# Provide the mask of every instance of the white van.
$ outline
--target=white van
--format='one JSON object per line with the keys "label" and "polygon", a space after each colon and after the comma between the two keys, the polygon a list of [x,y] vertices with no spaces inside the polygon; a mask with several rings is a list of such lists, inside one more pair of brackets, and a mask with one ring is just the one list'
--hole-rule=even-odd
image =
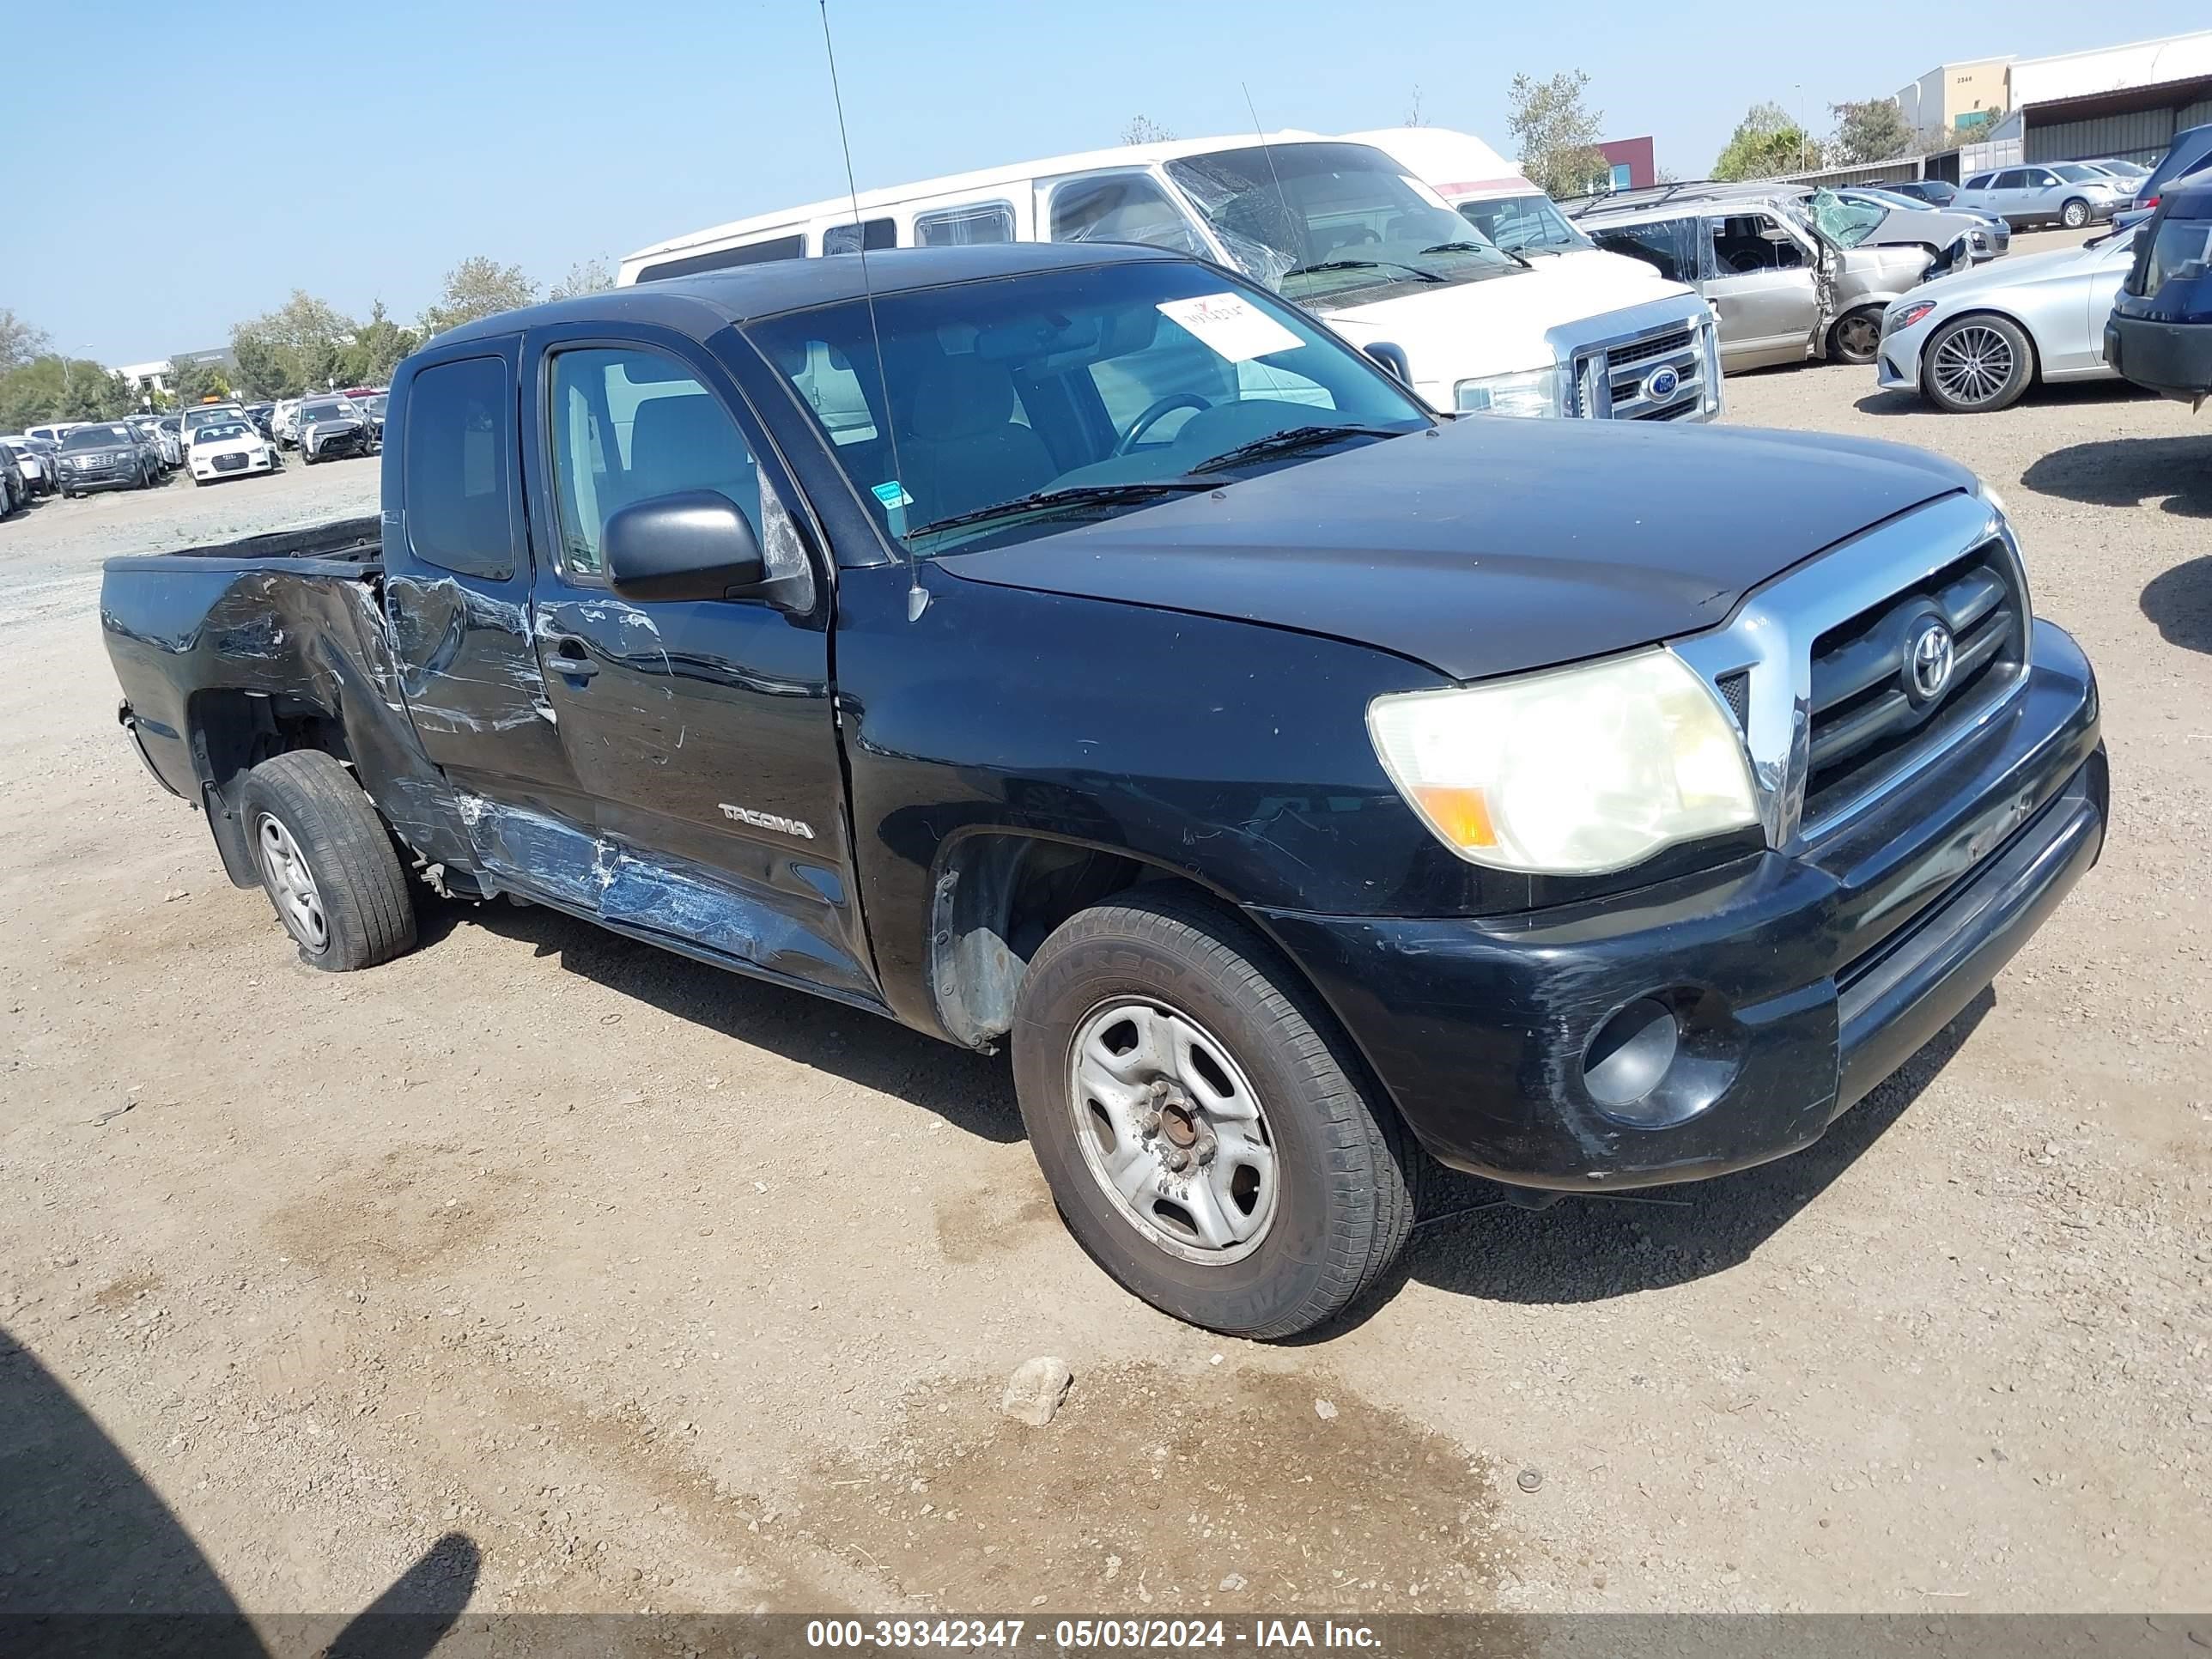
{"label": "white van", "polygon": [[1711,420],[1721,411],[1722,391],[1710,311],[1687,288],[1637,273],[1632,283],[1606,264],[1574,269],[1501,251],[1404,164],[1371,144],[1290,132],[1126,147],[921,182],[828,202],[731,222],[656,244],[624,259],[617,283],[627,284],[770,260],[901,247],[1028,240],[1135,242],[1174,248],[1237,269],[1315,313],[1355,345],[1397,347],[1417,391],[1437,408],[1509,415]]}

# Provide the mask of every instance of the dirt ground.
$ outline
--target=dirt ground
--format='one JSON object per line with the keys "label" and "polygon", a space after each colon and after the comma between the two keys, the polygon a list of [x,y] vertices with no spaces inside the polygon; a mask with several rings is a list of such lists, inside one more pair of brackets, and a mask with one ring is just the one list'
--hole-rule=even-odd
{"label": "dirt ground", "polygon": [[[0,1608],[138,1606],[355,1612],[402,1579],[421,1603],[479,1609],[1091,1610],[1386,1609],[2193,1609],[2212,1605],[2212,1085],[2206,1081],[2212,782],[2212,418],[2112,386],[2041,394],[1998,416],[1949,419],[1873,390],[1871,371],[1817,366],[1731,380],[1731,420],[1900,439],[1959,456],[2004,493],[2025,542],[2039,610],[2076,631],[2102,672],[2115,810],[2105,860],[1978,1006],[1806,1155],[1643,1201],[1571,1200],[1539,1215],[1490,1205],[1473,1184],[1418,1233],[1401,1279],[1319,1340],[1272,1348],[1218,1340],[1152,1313],[1098,1273],[1061,1230],[1020,1136],[1006,1068],[830,1004],[728,976],[534,908],[430,909],[420,951],[373,973],[328,977],[300,967],[261,895],[227,885],[200,817],[152,786],[119,732],[95,615],[98,561],[370,507],[376,463],[33,508],[0,525],[0,1479],[18,1511],[0,1548]],[[1063,1356],[1077,1380],[1058,1420],[1030,1431],[996,1411],[1006,1375],[1034,1354]]]}

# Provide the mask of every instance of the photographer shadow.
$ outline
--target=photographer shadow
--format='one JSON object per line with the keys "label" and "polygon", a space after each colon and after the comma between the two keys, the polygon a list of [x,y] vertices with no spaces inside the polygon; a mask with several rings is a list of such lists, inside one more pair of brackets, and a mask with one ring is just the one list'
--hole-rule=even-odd
{"label": "photographer shadow", "polygon": [[[9,1332],[0,1328],[0,1650],[45,1656],[171,1655],[262,1659],[270,1649],[178,1516],[64,1384]],[[421,1659],[444,1639],[473,1595],[482,1563],[477,1546],[463,1534],[441,1536],[380,1596],[320,1649],[335,1659]]]}

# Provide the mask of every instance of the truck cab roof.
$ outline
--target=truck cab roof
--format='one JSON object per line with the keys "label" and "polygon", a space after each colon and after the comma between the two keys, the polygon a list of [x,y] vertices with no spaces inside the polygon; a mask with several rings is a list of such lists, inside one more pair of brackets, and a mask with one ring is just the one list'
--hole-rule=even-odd
{"label": "truck cab roof", "polygon": [[1171,251],[1124,244],[1013,243],[951,247],[884,250],[868,254],[779,261],[662,279],[480,318],[436,337],[438,344],[510,335],[527,328],[567,323],[617,320],[655,324],[702,336],[728,324],[857,299],[1048,270],[1183,258]]}

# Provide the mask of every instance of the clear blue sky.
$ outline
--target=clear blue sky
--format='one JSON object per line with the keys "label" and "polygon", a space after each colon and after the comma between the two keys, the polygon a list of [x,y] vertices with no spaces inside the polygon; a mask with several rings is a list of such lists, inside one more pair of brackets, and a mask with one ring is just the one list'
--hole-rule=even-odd
{"label": "clear blue sky", "polygon": [[[459,0],[216,9],[170,0],[125,0],[119,8],[63,6],[54,29],[12,30],[0,139],[19,189],[35,175],[51,185],[0,218],[0,304],[51,332],[57,345],[118,365],[227,342],[232,323],[275,307],[297,285],[356,315],[377,298],[410,321],[459,258],[483,252],[550,282],[579,258],[609,256],[708,223],[833,195],[844,183],[814,0],[631,0],[495,6]],[[2071,0],[1934,1],[1908,11],[1679,0],[1583,0],[1561,6],[1297,0],[830,0],[861,187],[1111,143],[1127,117],[1141,111],[1188,137],[1249,131],[1241,81],[1268,126],[1344,131],[1402,121],[1418,83],[1425,118],[1506,143],[1505,89],[1514,72],[1586,69],[1608,136],[1655,135],[1660,164],[1695,177],[1752,101],[1803,102],[1822,131],[1828,101],[1887,94],[1943,59],[2007,52],[2033,57],[2202,27],[2203,0],[2151,0],[2101,11]]]}

